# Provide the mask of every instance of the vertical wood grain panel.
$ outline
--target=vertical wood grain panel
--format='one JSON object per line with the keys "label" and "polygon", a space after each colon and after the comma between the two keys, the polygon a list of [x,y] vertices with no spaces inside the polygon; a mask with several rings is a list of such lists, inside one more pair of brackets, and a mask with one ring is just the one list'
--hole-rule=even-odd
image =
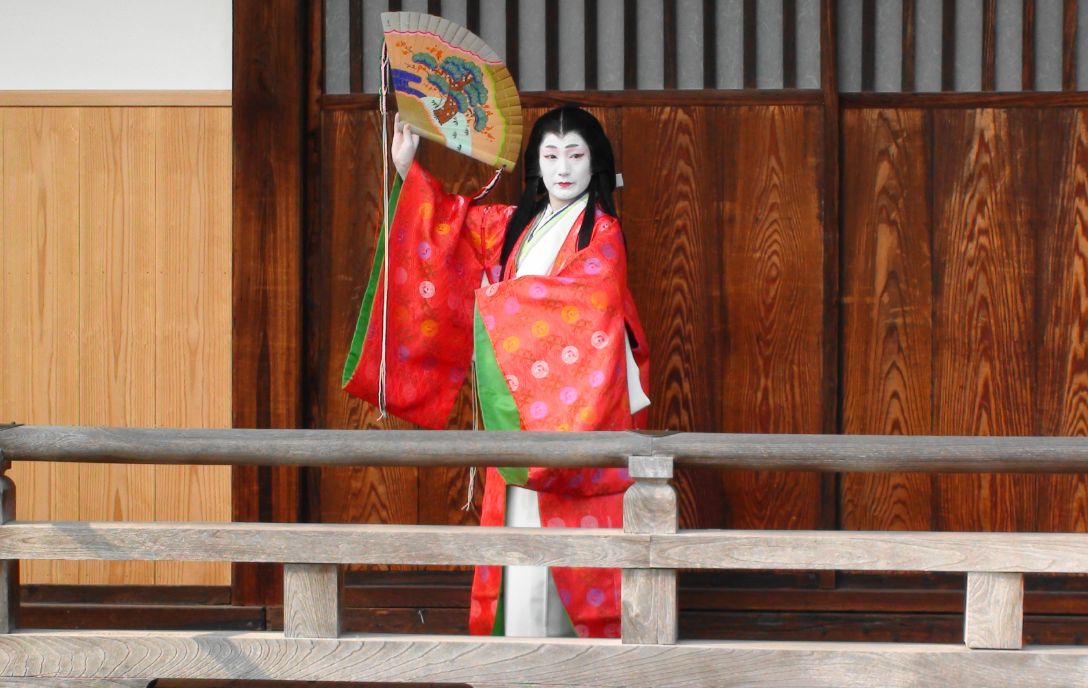
{"label": "vertical wood grain panel", "polygon": [[1035,0],[1024,0],[1022,14],[1022,44],[1021,91],[1035,91]]}
{"label": "vertical wood grain panel", "polygon": [[[824,276],[824,238],[818,182],[823,133],[820,109],[785,105],[740,108],[722,127],[724,142],[721,159],[731,161],[739,174],[726,175],[724,182],[724,272],[718,286],[724,295],[725,349],[727,359],[718,394],[724,405],[721,432],[823,432]],[[816,528],[821,524],[821,480],[815,473],[729,472],[725,480],[727,526],[735,528]]]}
{"label": "vertical wood grain panel", "polygon": [[637,67],[638,43],[637,0],[624,0],[623,20],[624,64],[624,73],[623,86],[625,90],[638,89],[638,71]]}
{"label": "vertical wood grain panel", "polygon": [[[78,293],[79,209],[79,112],[69,108],[7,108],[0,110],[0,171],[3,193],[0,202],[0,259],[3,271],[0,322],[5,323],[0,336],[0,415],[3,421],[49,424],[79,424],[80,353]],[[78,518],[78,466],[69,464],[15,463],[10,474],[19,488],[18,513],[19,519],[72,520]],[[20,573],[24,583],[44,582],[59,574],[76,581],[79,567],[73,562],[24,561]]]}
{"label": "vertical wood grain panel", "polygon": [[[229,424],[230,336],[230,110],[223,108],[21,108],[0,109],[0,171],[5,177],[0,203],[3,282],[0,317],[21,326],[5,328],[0,338],[0,356],[12,365],[0,366],[0,412],[6,419],[29,423],[201,426]],[[87,518],[161,519],[230,518],[229,472],[222,468],[167,469],[42,463],[17,465],[12,472],[20,493],[20,519],[63,520]],[[187,564],[179,576],[153,576],[172,565],[131,566],[42,560],[23,566],[24,583],[227,583],[224,565]],[[183,471],[185,478],[162,472]]]}
{"label": "vertical wood grain panel", "polygon": [[875,87],[876,55],[876,21],[875,0],[863,0],[861,7],[861,23],[862,27],[861,38],[861,91],[873,91]]}
{"label": "vertical wood grain panel", "polygon": [[[302,284],[304,136],[307,86],[305,37],[309,35],[309,12],[306,4],[282,0],[235,0],[233,7],[233,226],[232,316],[234,325],[232,361],[232,426],[247,428],[293,428],[302,426]],[[296,521],[299,515],[299,470],[292,468],[235,468],[232,472],[232,518],[241,521]],[[275,566],[239,564],[233,568],[233,601],[242,604],[274,603],[282,598],[282,571]]]}
{"label": "vertical wood grain panel", "polygon": [[[1039,238],[1038,309],[1040,315],[1035,433],[1042,435],[1088,436],[1088,214],[1088,124],[1084,110],[1046,110],[1041,113],[1037,149],[1039,157],[1035,205],[1041,211],[1035,230]],[[1081,532],[1088,530],[1088,482],[1085,475],[1039,476],[1039,493],[1036,500],[1038,527],[1042,531]],[[1069,132],[1068,136],[1055,137],[1046,133],[1056,131]]]}
{"label": "vertical wood grain panel", "polygon": [[997,40],[996,19],[996,0],[984,0],[983,9],[981,83],[983,91],[994,91],[996,82],[996,44]]}
{"label": "vertical wood grain panel", "polygon": [[[155,146],[156,110],[135,108],[87,108],[80,111],[80,288],[80,424],[89,425],[153,426],[155,422],[155,202]],[[152,520],[154,516],[154,466],[83,465],[79,466],[79,516],[81,520]],[[80,582],[153,583],[155,570],[152,562],[80,562]]]}
{"label": "vertical wood grain panel", "polygon": [[[934,161],[934,338],[935,360],[934,430],[938,434],[995,435],[1023,435],[1032,433],[1033,367],[1032,363],[1034,255],[1028,190],[1033,182],[1032,145],[1037,119],[1034,112],[1018,110],[939,111],[934,114],[934,150],[942,152]],[[1034,530],[1036,523],[1027,496],[1037,482],[1032,477],[1000,475],[938,476],[939,528],[949,530]]]}
{"label": "vertical wood grain panel", "polygon": [[1063,0],[1062,52],[1062,90],[1069,91],[1075,91],[1077,82],[1076,66],[1077,60],[1077,0]]}
{"label": "vertical wood grain panel", "polygon": [[[155,139],[157,146],[156,183],[156,378],[156,424],[163,427],[230,427],[230,207],[231,135],[230,110],[203,108],[163,108],[157,112]],[[230,521],[230,468],[217,466],[155,466],[155,521]],[[229,584],[229,563],[155,562],[155,582],[163,584]]]}
{"label": "vertical wood grain panel", "polygon": [[[716,155],[721,110],[700,107],[624,107],[622,128],[626,139],[642,143],[619,148],[626,187],[619,193],[627,197],[621,219],[628,246],[629,281],[648,339],[652,358],[650,388],[650,428],[710,432],[720,430],[721,408],[718,381],[725,371],[719,344],[725,329],[714,284],[720,278],[722,266],[721,209],[722,168]],[[675,484],[680,496],[681,521],[684,528],[716,528],[723,523],[723,501],[718,474],[713,470],[679,470]],[[666,157],[676,162],[672,165],[656,164]],[[669,189],[669,193],[655,193],[656,189]]]}
{"label": "vertical wood grain panel", "polygon": [[[920,110],[873,110],[848,110],[843,113],[844,168],[843,195],[843,369],[842,374],[843,432],[849,434],[896,434],[915,435],[931,433],[931,314],[932,308],[929,215],[926,184],[928,139],[925,113]],[[873,474],[849,473],[841,477],[841,528],[849,530],[929,530],[932,520],[932,477],[925,474]]]}
{"label": "vertical wood grain panel", "polygon": [[915,0],[902,0],[902,50],[901,73],[901,90],[905,93],[913,92],[915,88]]}
{"label": "vertical wood grain panel", "polygon": [[955,61],[957,36],[955,16],[957,5],[955,0],[942,2],[941,53],[941,91],[956,91],[955,79],[956,69]]}
{"label": "vertical wood grain panel", "polygon": [[758,29],[756,0],[743,0],[743,53],[742,57],[743,89],[757,89],[757,51]]}
{"label": "vertical wood grain panel", "polygon": [[[311,396],[314,401],[311,411],[319,427],[341,428],[408,428],[413,426],[390,417],[379,421],[377,409],[342,392],[340,382],[341,373],[372,262],[382,202],[381,122],[377,112],[326,112],[323,136],[323,170],[324,234],[329,240],[318,252],[329,268],[310,272],[310,287],[315,295],[327,295],[330,310],[324,311],[317,297],[310,322],[328,333],[330,355],[324,359],[324,369],[312,371],[323,383]],[[417,472],[415,468],[377,467],[369,468],[332,468],[320,469],[318,520],[332,522],[385,523],[415,523],[417,518]]]}

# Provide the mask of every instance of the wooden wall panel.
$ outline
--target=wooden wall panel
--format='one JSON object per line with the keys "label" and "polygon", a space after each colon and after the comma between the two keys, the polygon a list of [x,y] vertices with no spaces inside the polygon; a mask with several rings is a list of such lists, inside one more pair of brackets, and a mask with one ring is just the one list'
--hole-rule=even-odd
{"label": "wooden wall panel", "polygon": [[[935,361],[934,430],[937,434],[1024,435],[1033,432],[1034,367],[1033,363],[1034,259],[1030,194],[1035,166],[1032,157],[1036,119],[1033,112],[1022,110],[942,110],[934,113],[933,147],[942,154],[934,160],[934,333]],[[937,527],[948,530],[1033,530],[1037,524],[1029,497],[1037,481],[1034,477],[999,475],[939,476]]]}
{"label": "wooden wall panel", "polygon": [[[649,335],[652,360],[651,427],[677,430],[818,432],[825,414],[821,389],[825,329],[822,217],[818,181],[822,132],[820,109],[815,107],[734,107],[624,105],[591,108],[611,137],[625,185],[616,196],[629,248],[631,284]],[[319,427],[392,427],[395,421],[376,422],[374,410],[347,398],[339,386],[340,372],[370,264],[380,201],[380,122],[370,110],[332,109],[323,114],[322,192],[323,226],[310,241],[308,340],[318,342],[307,358],[317,385],[309,395],[313,423]],[[323,469],[309,480],[315,518],[326,521],[473,523],[476,516],[461,510],[467,489],[463,470]],[[678,476],[685,527],[826,525],[828,516],[821,505],[823,485],[818,475],[725,474],[693,470]],[[473,193],[491,174],[484,166],[425,142],[418,159],[453,192]],[[520,169],[491,194],[491,202],[514,202],[522,186]],[[449,427],[470,427],[471,407],[462,395]],[[527,129],[545,108],[525,109]],[[769,297],[754,282],[736,275],[760,275]]]}
{"label": "wooden wall panel", "polygon": [[[304,152],[305,125],[309,14],[307,4],[284,0],[235,0],[233,7],[233,92],[234,152],[233,191],[233,281],[232,426],[244,428],[301,428],[304,405],[302,398],[303,343],[302,338]],[[232,517],[239,521],[297,521],[300,515],[299,470],[293,467],[270,468],[238,467],[232,471]],[[233,568],[233,600],[240,604],[274,603],[282,599],[282,569],[268,565],[239,564]]]}
{"label": "wooden wall panel", "polygon": [[[930,250],[930,222],[927,189],[929,131],[924,110],[847,110],[843,114],[842,250],[843,260],[842,386],[843,432],[849,434],[931,434],[932,268]],[[924,474],[853,474],[843,474],[840,485],[840,527],[849,530],[928,530],[932,522],[932,476]]]}
{"label": "wooden wall panel", "polygon": [[[720,305],[720,289],[715,288],[722,271],[722,207],[720,198],[723,170],[719,157],[721,114],[716,109],[696,107],[625,108],[622,127],[628,139],[638,144],[622,147],[621,168],[625,181],[622,223],[628,241],[629,281],[651,346],[650,428],[683,431],[713,432],[721,428],[721,402],[718,382],[723,374],[725,355],[718,345],[724,333],[724,313]],[[721,479],[715,470],[678,470],[676,485],[680,493],[681,527],[718,527],[724,520]],[[667,189],[668,193],[653,193],[653,189]],[[662,165],[661,160],[671,160],[674,164]]]}
{"label": "wooden wall panel", "polygon": [[[323,137],[323,229],[317,255],[324,266],[308,275],[314,307],[307,319],[317,339],[328,339],[328,357],[310,357],[319,367],[308,377],[320,380],[312,395],[312,412],[320,427],[341,428],[412,427],[394,418],[378,419],[377,409],[347,395],[340,387],[342,367],[350,345],[356,317],[369,276],[382,200],[382,169],[380,120],[376,112],[331,112],[325,114]],[[376,467],[372,468],[332,468],[309,472],[318,478],[316,520],[326,522],[415,523],[417,519],[417,468]]]}
{"label": "wooden wall panel", "polygon": [[[230,113],[226,108],[0,108],[0,170],[4,170],[4,193],[0,201],[3,289],[0,295],[0,317],[19,326],[5,328],[0,336],[0,357],[14,364],[0,367],[0,413],[5,419],[28,423],[202,426],[229,424],[230,344]],[[20,464],[13,467],[19,519],[229,519],[229,474],[222,468],[167,469],[66,464]],[[23,564],[24,583],[228,583],[224,565],[128,565],[49,561]]]}
{"label": "wooden wall panel", "polygon": [[[155,426],[155,417],[155,145],[155,111],[147,109],[98,108],[81,111],[80,150],[80,360],[80,423],[91,425]],[[79,515],[82,520],[154,520],[154,467],[147,466],[86,464],[79,467]],[[80,562],[80,582],[153,583],[155,566],[150,562]]]}
{"label": "wooden wall panel", "polygon": [[[825,324],[824,230],[821,220],[819,177],[823,133],[821,109],[798,106],[738,107],[720,122],[725,145],[720,159],[730,162],[723,180],[724,224],[724,270],[719,283],[711,287],[721,293],[725,312],[724,337],[717,342],[727,357],[718,395],[723,405],[722,432],[821,432],[824,411],[822,395]],[[812,473],[738,472],[725,477],[726,525],[737,528],[814,528],[826,525],[820,476]]]}
{"label": "wooden wall panel", "polygon": [[[230,345],[231,303],[221,291],[231,280],[231,158],[230,154],[231,122],[229,109],[165,108],[157,111],[154,136],[157,145],[156,196],[155,314],[156,424],[165,427],[230,427],[231,408],[228,390],[231,373]],[[211,466],[155,466],[156,495],[154,519],[160,521],[230,521],[230,468]],[[221,584],[229,580],[229,563],[155,562],[155,582],[162,584]]]}
{"label": "wooden wall panel", "polygon": [[[79,234],[79,111],[65,108],[5,108],[0,111],[2,195],[0,199],[0,257],[3,267],[3,292],[0,298],[0,320],[5,324],[0,335],[0,415],[3,421],[50,424],[78,424],[80,371],[78,278]],[[78,466],[61,464],[16,463],[10,472],[16,484],[20,518],[70,520],[78,517]],[[77,582],[79,565],[73,562],[27,561],[20,572],[24,581],[47,580],[56,575]],[[55,193],[60,188],[70,193]]]}
{"label": "wooden wall panel", "polygon": [[[1044,435],[1088,436],[1088,215],[1088,123],[1085,110],[1046,110],[1039,112],[1035,206],[1040,212],[1034,228],[1039,253],[1037,281],[1038,363],[1034,433]],[[1081,532],[1088,530],[1088,481],[1084,474],[1040,477],[1036,506],[1037,527],[1044,531]]]}

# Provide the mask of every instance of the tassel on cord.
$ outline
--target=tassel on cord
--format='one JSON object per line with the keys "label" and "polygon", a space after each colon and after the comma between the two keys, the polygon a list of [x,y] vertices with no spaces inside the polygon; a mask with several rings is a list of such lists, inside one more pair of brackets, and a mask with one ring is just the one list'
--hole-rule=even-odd
{"label": "tassel on cord", "polygon": [[390,72],[387,48],[383,42],[381,57],[381,81],[379,89],[379,108],[381,123],[382,147],[382,167],[383,171],[382,182],[382,232],[384,244],[383,267],[383,291],[381,352],[378,385],[378,405],[379,413],[378,420],[385,419],[387,408],[387,362],[386,358],[387,340],[388,287],[389,259],[389,143],[387,127],[388,114],[387,100]]}
{"label": "tassel on cord", "polygon": [[495,172],[491,180],[484,186],[480,190],[472,199],[472,202],[478,202],[487,196],[495,187],[503,174],[503,168],[499,167]]}

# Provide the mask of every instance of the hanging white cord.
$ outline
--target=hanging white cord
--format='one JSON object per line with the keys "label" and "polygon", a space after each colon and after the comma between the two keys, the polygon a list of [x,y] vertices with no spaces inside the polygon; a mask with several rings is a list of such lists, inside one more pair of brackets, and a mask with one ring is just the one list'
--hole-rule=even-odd
{"label": "hanging white cord", "polygon": [[[470,384],[472,411],[472,430],[476,432],[479,428],[478,414],[479,414],[478,394],[475,359],[472,359],[470,374],[471,375]],[[476,466],[470,466],[469,473],[466,501],[461,510],[468,511],[472,508],[473,502],[474,490],[477,474],[477,470]]]}
{"label": "hanging white cord", "polygon": [[379,108],[381,121],[383,174],[382,179],[382,232],[384,244],[383,259],[383,294],[381,352],[378,385],[378,398],[379,420],[386,418],[387,402],[387,362],[386,358],[387,340],[388,289],[389,259],[389,145],[387,127],[387,86],[390,76],[387,49],[383,42],[381,58],[381,81],[379,91]]}

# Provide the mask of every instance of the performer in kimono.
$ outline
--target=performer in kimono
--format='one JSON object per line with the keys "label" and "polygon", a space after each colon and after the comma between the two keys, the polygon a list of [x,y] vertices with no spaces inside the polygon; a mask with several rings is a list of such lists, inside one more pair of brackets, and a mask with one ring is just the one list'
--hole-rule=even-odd
{"label": "performer in kimono", "polygon": [[[525,190],[516,206],[487,205],[447,192],[413,158],[419,138],[396,122],[391,156],[399,174],[390,196],[389,277],[384,276],[381,238],[345,371],[345,390],[375,404],[382,399],[389,413],[427,428],[444,428],[455,398],[474,361],[482,419],[486,430],[620,430],[644,427],[648,366],[647,344],[628,288],[625,244],[612,199],[616,176],[611,146],[599,122],[585,110],[568,106],[550,111],[537,120],[525,148]],[[475,570],[469,624],[473,635],[619,637],[620,570],[480,566]],[[622,527],[622,495],[631,482],[625,469],[488,468],[480,525],[527,527]],[[385,390],[379,389],[384,337]],[[383,303],[389,306],[383,329]]]}

